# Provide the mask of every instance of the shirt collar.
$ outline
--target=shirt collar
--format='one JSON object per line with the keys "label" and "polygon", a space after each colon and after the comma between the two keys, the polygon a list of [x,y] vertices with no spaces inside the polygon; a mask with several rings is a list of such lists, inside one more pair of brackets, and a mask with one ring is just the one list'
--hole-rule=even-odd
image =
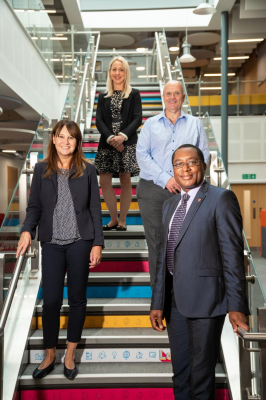
{"label": "shirt collar", "polygon": [[[162,113],[161,111],[161,113],[157,115],[157,119],[158,121],[162,119],[164,119],[168,120],[168,119],[165,114],[165,108]],[[187,119],[187,115],[188,114],[184,113],[183,109],[181,109],[181,114],[179,118],[178,119],[184,118]]]}
{"label": "shirt collar", "polygon": [[187,192],[183,191],[183,189],[181,189],[181,198],[185,193],[189,194],[190,198],[190,200],[193,200],[195,197],[198,191],[199,191],[205,180],[203,180],[203,182],[197,187],[192,189]]}

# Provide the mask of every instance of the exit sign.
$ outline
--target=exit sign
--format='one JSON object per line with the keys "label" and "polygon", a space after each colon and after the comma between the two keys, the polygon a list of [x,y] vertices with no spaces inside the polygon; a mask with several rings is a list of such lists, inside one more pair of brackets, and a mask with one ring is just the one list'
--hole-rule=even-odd
{"label": "exit sign", "polygon": [[256,174],[242,174],[242,179],[256,179]]}

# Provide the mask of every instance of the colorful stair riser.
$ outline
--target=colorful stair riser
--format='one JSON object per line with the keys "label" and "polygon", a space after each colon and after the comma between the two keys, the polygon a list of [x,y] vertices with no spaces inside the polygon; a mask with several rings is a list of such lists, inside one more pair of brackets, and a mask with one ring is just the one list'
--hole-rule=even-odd
{"label": "colorful stair riser", "polygon": [[[90,274],[97,272],[149,272],[149,268],[148,261],[102,261],[98,266],[90,270]],[[11,261],[9,261],[5,263],[5,273],[8,274],[13,272],[15,264],[15,260]],[[17,246],[17,241],[16,244]]]}
{"label": "colorful stair riser", "polygon": [[[173,390],[170,388],[135,388],[109,388],[75,389],[31,390],[21,391],[21,400],[137,400],[141,399],[146,400],[174,400]],[[216,400],[229,400],[229,393],[228,389],[216,389]]]}

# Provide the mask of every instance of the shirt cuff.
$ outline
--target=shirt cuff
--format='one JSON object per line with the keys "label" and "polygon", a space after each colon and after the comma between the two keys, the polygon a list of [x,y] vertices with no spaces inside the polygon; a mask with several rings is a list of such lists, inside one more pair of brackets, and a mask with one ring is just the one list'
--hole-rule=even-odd
{"label": "shirt cuff", "polygon": [[125,139],[126,142],[128,139],[127,135],[123,134],[125,133],[119,132],[118,135],[122,135]]}
{"label": "shirt cuff", "polygon": [[161,173],[160,173],[158,177],[154,183],[160,186],[164,189],[166,184],[168,181],[172,176],[166,172],[164,171]]}
{"label": "shirt cuff", "polygon": [[106,141],[108,145],[110,141],[115,135],[110,135],[107,139]]}

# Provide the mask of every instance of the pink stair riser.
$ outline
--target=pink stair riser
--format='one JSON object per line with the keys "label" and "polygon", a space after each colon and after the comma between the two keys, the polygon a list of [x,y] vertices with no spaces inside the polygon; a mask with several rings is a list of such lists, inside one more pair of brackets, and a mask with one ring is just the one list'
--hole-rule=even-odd
{"label": "pink stair riser", "polygon": [[[120,195],[121,193],[121,188],[114,188],[114,191],[116,195]],[[136,195],[136,188],[132,188],[132,195]],[[100,189],[100,193],[102,196],[102,189]]]}
{"label": "pink stair riser", "polygon": [[149,266],[148,261],[103,261],[96,267],[91,269],[89,273],[98,272],[149,272]]}
{"label": "pink stair riser", "polygon": [[[150,400],[154,399],[159,400],[174,400],[173,390],[170,388],[113,388],[101,389],[94,388],[90,389],[63,389],[31,390],[21,391],[21,400],[126,400],[138,400],[136,399]],[[227,389],[216,389],[216,400],[229,400],[229,393]]]}

